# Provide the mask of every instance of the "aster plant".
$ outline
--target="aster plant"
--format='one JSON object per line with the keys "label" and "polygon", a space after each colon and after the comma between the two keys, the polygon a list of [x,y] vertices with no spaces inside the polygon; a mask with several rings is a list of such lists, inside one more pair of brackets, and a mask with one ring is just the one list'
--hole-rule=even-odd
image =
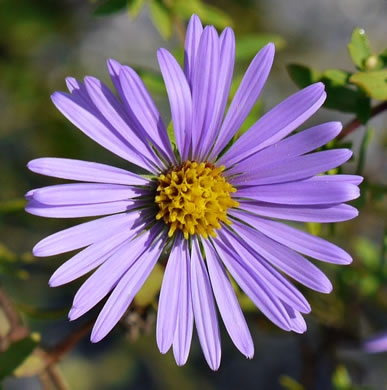
{"label": "aster plant", "polygon": [[156,337],[159,350],[165,354],[172,346],[177,365],[184,365],[189,354],[194,322],[206,361],[213,370],[219,369],[221,356],[221,347],[217,308],[234,345],[247,357],[252,359],[254,352],[253,342],[230,279],[230,275],[266,317],[285,331],[305,332],[306,324],[302,314],[310,313],[310,305],[300,291],[288,280],[287,276],[317,292],[328,293],[333,289],[330,281],[305,255],[328,263],[348,264],[353,260],[346,252],[333,244],[276,220],[328,223],[348,220],[358,215],[356,209],[343,203],[359,197],[360,176],[338,174],[320,175],[345,163],[351,156],[351,150],[339,149],[311,152],[335,138],[343,128],[339,122],[324,123],[287,137],[318,110],[326,98],[323,83],[316,83],[292,95],[260,118],[251,128],[235,141],[235,136],[259,97],[270,71],[274,56],[274,44],[267,44],[252,60],[227,111],[226,107],[233,73],[235,54],[235,40],[233,30],[227,27],[219,37],[213,25],[204,28],[195,14],[189,22],[185,45],[184,71],[167,49],[159,49],[157,56],[169,98],[174,134],[173,143],[149,93],[134,70],[113,60],[108,61],[109,72],[119,97],[94,77],[86,77],[83,83],[73,78],[66,79],[69,93],[55,92],[52,99],[57,108],[79,129],[106,149],[146,171],[146,176],[99,163],[59,158],[40,158],[29,162],[28,168],[35,173],[82,182],[34,189],[27,193],[29,213],[50,218],[102,217],[58,232],[40,241],[33,249],[35,256],[49,256],[84,248],[60,267],[50,278],[50,287],[60,286],[95,270],[76,293],[69,318],[74,321],[108,296],[91,333],[91,342],[98,342],[108,334],[124,314],[163,253],[168,255],[158,306]]}

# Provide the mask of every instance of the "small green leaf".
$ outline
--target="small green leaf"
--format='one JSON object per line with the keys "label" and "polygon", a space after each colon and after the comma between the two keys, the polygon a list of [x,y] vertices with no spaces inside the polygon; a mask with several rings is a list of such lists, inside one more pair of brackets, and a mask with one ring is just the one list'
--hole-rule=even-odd
{"label": "small green leaf", "polygon": [[291,78],[296,84],[299,88],[304,88],[313,83],[320,81],[321,77],[321,73],[309,67],[303,65],[295,64],[290,64],[287,66],[287,70]]}
{"label": "small green leaf", "polygon": [[386,67],[387,65],[387,48],[385,49],[384,49],[382,53],[380,53],[378,57],[379,57],[379,58],[382,63],[382,67]]}
{"label": "small green leaf", "polygon": [[236,42],[236,60],[239,61],[251,60],[255,56],[259,50],[269,43],[271,42],[275,44],[276,50],[282,49],[285,45],[285,40],[281,36],[273,34],[249,34],[237,39]]}
{"label": "small green leaf", "polygon": [[39,342],[39,338],[37,334],[32,334],[32,335],[11,344],[8,349],[0,354],[0,380],[12,374],[14,370],[18,368],[33,351]]}
{"label": "small green leaf", "polygon": [[328,69],[323,72],[322,77],[331,81],[333,87],[334,86],[345,86],[348,82],[349,79],[351,75],[351,73],[338,69]]}
{"label": "small green leaf", "polygon": [[367,128],[364,135],[361,143],[356,172],[357,175],[362,175],[366,159],[366,155],[368,146],[372,139],[373,133],[373,129],[371,128]]}
{"label": "small green leaf", "polygon": [[286,375],[281,375],[280,379],[279,377],[279,382],[283,387],[284,388],[288,390],[304,390],[304,387],[292,378]]}
{"label": "small green leaf", "polygon": [[159,0],[152,0],[150,4],[150,16],[153,23],[164,39],[169,39],[172,35],[173,25],[170,17],[169,12],[165,5]]}
{"label": "small green leaf", "polygon": [[127,3],[129,15],[131,18],[132,19],[136,19],[137,17],[144,5],[145,0],[127,0]]}
{"label": "small green leaf", "polygon": [[164,273],[163,267],[158,263],[157,263],[148,278],[144,285],[137,294],[135,299],[137,304],[141,306],[146,306],[152,303],[158,293],[159,293]]}
{"label": "small green leaf", "polygon": [[349,51],[352,59],[356,66],[360,69],[364,69],[366,61],[371,54],[368,38],[364,30],[360,28],[356,28],[353,32],[351,40],[348,46]]}
{"label": "small green leaf", "polygon": [[337,390],[350,390],[352,382],[348,372],[345,366],[341,365],[339,365],[333,375],[332,380],[332,381],[335,386]]}
{"label": "small green leaf", "polygon": [[358,119],[364,124],[366,124],[370,118],[371,114],[371,99],[367,96],[363,96],[359,95],[356,101],[356,108],[355,112]]}
{"label": "small green leaf", "polygon": [[361,88],[371,97],[375,99],[382,100],[387,100],[387,69],[383,69],[383,70],[367,72],[359,72],[352,75],[350,79],[351,83],[355,84]]}
{"label": "small green leaf", "polygon": [[108,0],[99,4],[95,10],[94,10],[93,14],[97,16],[101,16],[114,13],[120,11],[127,6],[127,0]]}
{"label": "small green leaf", "polygon": [[167,131],[168,136],[170,141],[173,146],[176,145],[176,140],[174,131],[173,122],[174,121],[171,121],[168,126]]}

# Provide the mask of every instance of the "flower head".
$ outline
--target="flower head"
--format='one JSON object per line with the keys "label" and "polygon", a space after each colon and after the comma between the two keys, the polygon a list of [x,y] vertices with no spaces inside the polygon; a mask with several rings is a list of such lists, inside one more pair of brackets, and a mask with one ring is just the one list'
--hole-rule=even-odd
{"label": "flower head", "polygon": [[29,191],[26,210],[35,215],[58,218],[105,216],[56,233],[40,241],[34,248],[35,256],[48,256],[84,248],[59,268],[50,279],[51,287],[65,284],[96,269],[77,292],[69,316],[71,320],[78,318],[110,294],[93,328],[91,340],[97,342],[107,335],[123,315],[149,275],[164,250],[170,252],[160,293],[157,323],[157,344],[163,354],[172,347],[178,365],[186,363],[190,347],[194,321],[205,358],[212,369],[219,368],[221,353],[217,306],[229,335],[238,349],[250,359],[254,352],[252,339],[227,272],[265,315],[281,329],[303,333],[307,328],[301,313],[310,312],[310,304],[285,275],[316,291],[329,293],[332,287],[325,275],[302,254],[330,263],[347,264],[352,260],[348,254],[333,244],[272,219],[314,222],[336,222],[351,219],[357,215],[356,209],[343,203],[358,197],[361,177],[349,175],[318,175],[342,164],[350,158],[351,151],[344,149],[311,152],[332,140],[342,130],[339,122],[325,123],[286,137],[320,108],[326,98],[323,83],[314,84],[291,96],[263,116],[234,143],[230,142],[252,109],[267,79],[274,58],[274,44],[265,46],[251,62],[230,106],[225,113],[232,78],[235,55],[234,31],[227,27],[219,37],[213,26],[203,27],[195,14],[189,22],[186,38],[184,72],[170,53],[163,48],[157,52],[170,103],[176,146],[172,146],[159,112],[141,80],[134,70],[113,60],[108,60],[108,68],[119,98],[97,79],[86,76],[84,83],[68,77],[67,83],[70,93],[56,92],[52,97],[54,104],[76,127],[105,148],[149,173],[145,176],[98,163],[58,158],[39,158],[28,163],[29,170],[42,174],[82,182],[47,187]]}

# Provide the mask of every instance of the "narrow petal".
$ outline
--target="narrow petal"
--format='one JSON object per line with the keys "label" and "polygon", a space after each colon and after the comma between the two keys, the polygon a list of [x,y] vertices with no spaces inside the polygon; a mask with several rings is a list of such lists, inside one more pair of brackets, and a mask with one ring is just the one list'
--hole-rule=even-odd
{"label": "narrow petal", "polygon": [[166,161],[174,164],[176,161],[167,133],[166,129],[159,112],[153,100],[141,79],[134,70],[127,66],[122,66],[120,70],[119,76],[122,89],[122,93],[121,97],[125,103],[128,110],[131,115],[136,121],[137,127],[143,130],[157,150]]}
{"label": "narrow petal", "polygon": [[126,185],[91,183],[73,183],[69,184],[63,184],[50,186],[36,189],[32,197],[39,202],[49,205],[74,205],[100,203],[124,200],[144,195],[149,193],[150,191],[134,187],[124,186]]}
{"label": "narrow petal", "polygon": [[157,55],[160,67],[167,90],[171,109],[173,124],[177,146],[183,161],[187,160],[190,146],[191,134],[192,108],[192,100],[190,88],[186,78],[180,66],[172,55],[166,49],[159,49]]}
{"label": "narrow petal", "polygon": [[190,282],[191,278],[190,273],[190,258],[188,240],[184,240],[182,247],[182,256],[181,263],[182,261],[179,292],[178,313],[175,333],[173,343],[173,353],[176,361],[179,366],[184,365],[187,361],[192,339],[193,327],[194,320],[193,313],[191,291],[191,286]]}
{"label": "narrow petal", "polygon": [[33,199],[28,202],[25,209],[28,213],[39,216],[51,218],[72,218],[98,216],[119,213],[124,211],[128,211],[136,207],[140,207],[143,203],[136,200],[127,200],[112,202],[93,204],[69,205],[54,206],[41,203]]}
{"label": "narrow petal", "polygon": [[85,161],[61,158],[39,158],[28,162],[27,167],[34,172],[43,175],[60,178],[73,180],[93,182],[117,184],[136,185],[148,185],[150,181],[138,175],[128,171],[103,164]]}
{"label": "narrow petal", "polygon": [[360,194],[359,188],[351,183],[344,183],[319,180],[318,182],[305,180],[295,182],[239,188],[233,196],[253,199],[258,201],[269,202],[292,205],[308,205],[331,204],[346,202],[357,198]]}
{"label": "narrow petal", "polygon": [[223,165],[230,166],[271,145],[276,143],[289,134],[304,122],[318,110],[325,100],[326,96],[323,83],[316,83],[307,87],[286,99],[262,117],[244,134],[243,134],[219,161],[219,164]]}
{"label": "narrow petal", "polygon": [[332,290],[332,285],[327,277],[312,263],[302,256],[288,248],[267,237],[263,234],[237,221],[233,223],[233,227],[237,233],[243,237],[246,241],[257,253],[261,255],[279,269],[302,284],[316,291],[329,294]]}
{"label": "narrow petal", "polygon": [[227,113],[214,148],[210,156],[210,161],[214,160],[239,129],[255,104],[263,88],[269,74],[273,62],[275,49],[274,44],[270,43],[261,49],[252,61],[244,76]]}
{"label": "narrow petal", "polygon": [[50,287],[56,287],[70,282],[84,275],[93,270],[102,264],[108,259],[116,254],[123,245],[123,243],[130,239],[135,233],[129,230],[121,230],[122,231],[112,230],[108,239],[105,239],[89,246],[71,258],[59,267],[50,278],[49,283]]}
{"label": "narrow petal", "polygon": [[122,89],[120,80],[119,75],[122,65],[117,61],[113,59],[109,59],[107,62],[107,65],[110,76],[115,88],[118,93],[118,94],[121,98],[123,95],[123,91]]}
{"label": "narrow petal", "polygon": [[69,315],[71,321],[78,318],[88,311],[93,307],[109,293],[123,276],[129,268],[131,268],[137,259],[147,252],[155,237],[159,231],[159,226],[155,226],[143,234],[131,241],[127,242],[119,248],[117,252],[100,266],[83,284],[75,295],[73,305]]}
{"label": "narrow petal", "polygon": [[246,294],[261,311],[268,318],[279,327],[285,330],[290,330],[291,328],[288,315],[281,302],[259,278],[254,278],[250,267],[240,259],[236,252],[220,238],[221,233],[219,233],[219,237],[213,240],[216,249],[227,269],[238,284]]}
{"label": "narrow petal", "polygon": [[203,157],[207,157],[212,147],[213,147],[220,130],[222,121],[227,103],[231,85],[235,59],[235,37],[232,29],[228,27],[223,31],[219,39],[220,51],[220,57],[218,73],[217,96],[214,109],[212,113],[213,117],[210,128],[206,132],[205,136],[202,141],[200,149],[200,155]]}
{"label": "narrow petal", "polygon": [[109,122],[119,134],[131,143],[132,149],[144,156],[156,166],[160,166],[160,161],[157,156],[152,150],[147,141],[145,132],[141,132],[138,128],[136,131],[130,127],[128,115],[123,106],[116,96],[112,93],[108,87],[99,80],[89,76],[85,78],[85,84],[88,94],[95,105],[100,112]]}
{"label": "narrow petal", "polygon": [[70,95],[62,92],[55,92],[51,97],[53,102],[61,113],[72,123],[89,137],[99,144],[113,153],[149,171],[154,171],[144,159],[143,155],[139,155],[117,131],[111,127],[95,108],[85,104],[79,97]]}
{"label": "narrow petal", "polygon": [[387,334],[383,334],[376,337],[374,337],[368,340],[364,343],[364,348],[366,352],[370,353],[374,353],[383,352],[387,351]]}
{"label": "narrow petal", "polygon": [[203,29],[200,19],[197,15],[193,14],[188,24],[187,28],[185,44],[184,69],[185,74],[187,79],[190,86],[192,85],[192,77],[194,62],[196,58],[196,54],[199,46],[200,39]]}
{"label": "narrow petal", "polygon": [[326,144],[336,137],[340,132],[342,128],[342,124],[339,122],[328,122],[308,129],[295,134],[256,153],[239,163],[229,170],[227,170],[227,175],[232,175],[244,172],[248,172],[252,167],[259,167],[272,164],[280,161],[308,153]]}
{"label": "narrow petal", "polygon": [[288,305],[284,302],[282,302],[285,308],[289,315],[292,327],[292,330],[296,332],[296,333],[303,334],[307,329],[306,323],[302,315],[296,310]]}
{"label": "narrow petal", "polygon": [[98,317],[92,331],[91,337],[91,341],[95,343],[99,341],[108,334],[121,318],[131,303],[133,299],[144,283],[153,269],[163,249],[165,237],[158,239],[157,243],[147,250],[145,255],[138,259],[128,270],[117,285],[107,301]]}
{"label": "narrow petal", "polygon": [[267,288],[281,300],[287,303],[292,307],[304,313],[309,313],[311,310],[310,306],[306,299],[297,288],[292,285],[292,283],[263,258],[256,253],[247,243],[243,238],[243,236],[239,237],[224,227],[220,236],[224,243],[228,244],[230,248],[233,248],[235,255],[248,266],[252,276],[263,283]]}
{"label": "narrow petal", "polygon": [[33,249],[34,256],[42,257],[55,255],[67,252],[84,247],[110,236],[111,232],[115,229],[123,227],[128,228],[138,218],[140,218],[140,212],[132,212],[108,216],[80,224],[58,232],[51,235],[45,238],[36,244]]}
{"label": "narrow petal", "polygon": [[294,250],[322,261],[338,264],[350,264],[352,260],[351,256],[346,252],[337,246],[321,238],[299,230],[288,225],[250,214],[244,213],[240,211],[234,210],[229,214],[234,216],[253,226],[253,227],[272,239]]}
{"label": "narrow petal", "polygon": [[167,263],[160,292],[159,302],[157,314],[156,339],[158,347],[161,353],[166,353],[170,348],[172,344],[177,324],[179,299],[182,273],[184,266],[184,262],[182,250],[183,243],[181,234],[178,234],[176,238]]}
{"label": "narrow petal", "polygon": [[191,282],[193,309],[195,321],[200,343],[205,357],[208,364],[213,371],[219,368],[221,356],[221,349],[219,328],[216,309],[210,282],[200,250],[197,238],[195,237],[192,243],[191,266]]}
{"label": "narrow petal", "polygon": [[313,182],[331,182],[344,183],[348,183],[356,186],[360,184],[361,184],[364,179],[362,176],[354,175],[336,174],[338,175],[327,175],[315,176],[308,179],[308,181]]}
{"label": "narrow petal", "polygon": [[211,282],[217,304],[226,328],[235,345],[247,358],[251,359],[254,354],[254,347],[250,332],[247,325],[238,301],[232,286],[224,268],[219,259],[213,247],[209,244],[208,240],[203,240],[203,245],[205,249],[207,264]]}
{"label": "narrow petal", "polygon": [[192,130],[192,156],[194,159],[199,157],[200,153],[202,152],[201,148],[205,141],[207,134],[214,130],[215,122],[215,118],[219,109],[218,101],[220,98],[217,90],[219,71],[219,57],[220,51],[218,34],[213,26],[207,26],[202,33],[194,65],[192,77],[192,103],[193,107]]}
{"label": "narrow petal", "polygon": [[267,165],[260,166],[254,165],[257,168],[253,168],[242,175],[230,180],[233,185],[261,185],[283,183],[292,181],[305,179],[310,177],[333,169],[341,165],[348,160],[352,156],[352,152],[347,149],[334,149],[291,158]]}

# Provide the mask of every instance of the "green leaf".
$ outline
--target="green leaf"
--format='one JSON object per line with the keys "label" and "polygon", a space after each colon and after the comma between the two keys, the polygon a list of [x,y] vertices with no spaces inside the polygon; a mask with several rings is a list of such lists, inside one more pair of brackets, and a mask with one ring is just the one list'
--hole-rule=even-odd
{"label": "green leaf", "polygon": [[286,375],[281,375],[280,379],[279,377],[279,382],[285,389],[290,390],[304,390],[304,387],[292,378]]}
{"label": "green leaf", "polygon": [[172,35],[172,27],[173,27],[169,12],[165,5],[159,0],[152,0],[150,4],[150,16],[153,23],[164,39],[169,39]]}
{"label": "green leaf", "polygon": [[25,338],[15,342],[10,345],[7,350],[0,354],[0,380],[12,374],[14,370],[18,368],[33,351],[38,344],[39,340],[39,335],[35,334],[31,334],[31,335]]}
{"label": "green leaf", "polygon": [[366,159],[366,155],[368,146],[370,142],[372,139],[373,133],[373,129],[371,128],[367,128],[364,135],[361,143],[356,172],[357,175],[362,175]]}
{"label": "green leaf", "polygon": [[299,88],[304,88],[313,83],[320,81],[321,77],[321,73],[309,67],[303,65],[295,64],[290,64],[287,66],[287,70],[291,78],[296,84]]}
{"label": "green leaf", "polygon": [[96,9],[94,10],[93,14],[97,16],[101,16],[114,13],[119,11],[126,7],[127,5],[127,0],[108,0],[101,3],[103,4],[98,5]]}
{"label": "green leaf", "polygon": [[142,306],[146,306],[152,303],[158,293],[159,293],[164,273],[163,267],[158,263],[157,263],[146,281],[144,285],[136,295],[136,304]]}
{"label": "green leaf", "polygon": [[345,86],[348,82],[349,79],[351,75],[351,73],[338,69],[327,69],[329,70],[325,70],[322,74],[322,77],[330,81],[333,87],[334,86]]}
{"label": "green leaf", "polygon": [[358,119],[364,124],[366,124],[370,118],[371,114],[371,99],[368,97],[359,95],[356,100],[356,108],[355,112]]}
{"label": "green leaf", "polygon": [[306,223],[308,231],[308,232],[313,235],[318,236],[320,234],[321,230],[321,223],[313,222],[308,222]]}
{"label": "green leaf", "polygon": [[379,58],[382,62],[382,67],[386,67],[387,65],[387,48],[385,49],[384,49],[382,53],[380,53],[378,57],[379,57]]}
{"label": "green leaf", "polygon": [[259,50],[272,41],[275,45],[277,50],[282,49],[285,45],[285,40],[281,36],[273,34],[249,34],[237,39],[236,42],[236,60],[239,61],[251,60],[255,56]]}
{"label": "green leaf", "polygon": [[364,30],[360,28],[356,28],[353,32],[351,40],[348,46],[349,51],[352,59],[356,66],[360,69],[365,69],[365,65],[366,61],[371,54],[368,38]]}
{"label": "green leaf", "polygon": [[215,25],[214,26],[219,29],[223,29],[226,27],[232,27],[233,23],[232,19],[228,16],[225,12],[218,8],[204,3],[202,3],[197,13],[204,25],[205,24]]}
{"label": "green leaf", "polygon": [[176,144],[176,140],[174,131],[173,122],[174,121],[171,121],[168,126],[167,131],[168,136],[171,143],[174,147]]}
{"label": "green leaf", "polygon": [[359,72],[352,75],[350,79],[351,83],[355,84],[361,88],[372,98],[380,100],[387,100],[387,69],[383,69],[383,70],[367,72]]}
{"label": "green leaf", "polygon": [[145,0],[127,0],[127,3],[129,15],[132,19],[138,18],[137,17],[144,5]]}

